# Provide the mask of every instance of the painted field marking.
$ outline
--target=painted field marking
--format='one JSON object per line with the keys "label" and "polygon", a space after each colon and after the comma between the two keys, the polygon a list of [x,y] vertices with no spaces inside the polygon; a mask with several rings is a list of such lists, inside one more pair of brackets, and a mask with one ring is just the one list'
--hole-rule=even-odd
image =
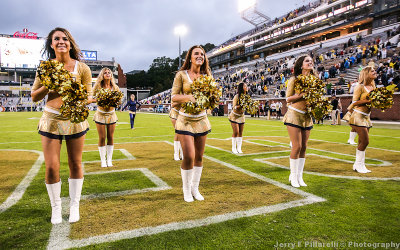
{"label": "painted field marking", "polygon": [[38,173],[42,164],[44,163],[44,157],[43,152],[35,150],[13,149],[0,149],[0,151],[15,151],[30,152],[35,153],[39,155],[37,159],[32,166],[32,167],[24,178],[15,189],[0,206],[0,213],[4,212],[5,211],[17,203],[23,196],[27,188],[28,188],[32,181]]}
{"label": "painted field marking", "polygon": [[[90,175],[106,174],[111,173],[131,171],[139,171],[141,172],[156,185],[156,187],[140,189],[136,189],[121,191],[104,193],[87,195],[84,195],[80,198],[83,200],[87,200],[99,198],[103,198],[128,195],[139,193],[143,193],[153,191],[158,191],[170,189],[172,188],[165,182],[160,178],[151,172],[149,169],[145,168],[136,168],[134,169],[113,170],[109,171],[99,171],[95,172],[85,173],[85,176]],[[69,197],[64,199],[69,200]]]}
{"label": "painted field marking", "polygon": [[[221,161],[215,158],[205,155],[204,158],[256,178],[267,183],[274,185],[304,197],[303,199],[267,206],[263,206],[247,210],[232,212],[200,219],[179,222],[175,222],[157,226],[142,228],[95,236],[77,240],[73,240],[69,238],[70,230],[70,224],[64,219],[61,224],[53,225],[47,249],[62,249],[87,246],[97,244],[144,236],[157,234],[165,232],[200,227],[235,219],[240,218],[247,217],[280,211],[286,209],[326,201],[326,199],[290,186],[281,183],[263,176],[241,168],[229,163]],[[173,143],[166,141],[161,141],[172,146],[173,146]],[[68,208],[64,208],[65,214]]]}
{"label": "painted field marking", "polygon": [[[400,177],[381,178],[379,177],[369,177],[349,176],[337,175],[325,174],[317,172],[307,171],[303,172],[309,174],[313,175],[329,177],[346,179],[367,180],[380,180],[384,181],[391,180],[400,180]],[[267,164],[276,167],[285,169],[290,170],[290,168],[276,163],[271,162],[268,160],[275,159],[280,159],[289,157],[287,156],[275,156],[277,157],[273,157],[258,159],[252,159],[255,161]],[[348,161],[343,159],[326,156],[321,155],[312,153],[308,153],[307,155],[311,155],[316,156],[323,158],[335,160],[345,162],[350,162]]]}
{"label": "painted field marking", "polygon": [[[346,154],[338,152],[336,152],[325,150],[315,148],[307,147],[307,150],[312,150],[327,153],[345,156],[351,157],[355,159],[355,156],[350,154]],[[373,158],[365,158],[367,159],[376,161],[381,162],[380,164],[368,163],[364,164],[366,165],[377,166],[389,166],[393,164],[390,162],[379,159]],[[275,143],[280,144],[284,147],[290,148],[290,146],[286,146],[289,144],[277,142],[265,139],[249,139],[252,140],[257,140]],[[337,159],[345,162],[352,163],[355,161],[350,161],[338,158],[331,158],[333,159]],[[253,142],[248,140],[244,140],[246,141],[254,144],[268,146],[261,143]],[[325,141],[321,141],[324,142],[330,143],[331,142]],[[319,156],[323,157],[326,155],[320,155]],[[307,153],[307,155],[311,154],[312,153]],[[286,137],[281,137],[284,138]]]}

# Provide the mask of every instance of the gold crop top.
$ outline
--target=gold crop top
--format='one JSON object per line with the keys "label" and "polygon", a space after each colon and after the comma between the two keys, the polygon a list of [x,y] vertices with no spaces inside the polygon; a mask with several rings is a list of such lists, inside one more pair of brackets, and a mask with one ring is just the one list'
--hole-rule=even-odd
{"label": "gold crop top", "polygon": [[[72,75],[78,83],[81,83],[85,85],[87,89],[87,91],[90,97],[92,94],[92,77],[90,68],[85,64],[81,62],[77,61],[74,70],[74,72],[71,72]],[[49,106],[57,109],[61,107],[62,103],[62,102],[61,98],[59,94],[53,90],[48,91],[48,97],[47,101],[48,103],[52,103],[54,105],[49,105]],[[34,91],[42,87],[43,86],[39,78],[36,73],[35,81],[32,87],[32,91]]]}
{"label": "gold crop top", "polygon": [[[366,88],[364,84],[358,84],[355,88],[354,90],[352,102],[356,102],[360,100],[367,100],[367,97],[370,91]],[[369,113],[371,109],[364,105],[360,105],[362,106],[356,106],[355,110],[356,109],[362,112]],[[352,103],[351,108],[353,105]],[[375,88],[376,87],[372,88],[375,89]]]}
{"label": "gold crop top", "polygon": [[238,114],[240,115],[244,113],[243,108],[239,107],[241,108],[236,108],[237,104],[238,106],[238,101],[239,97],[238,94],[236,94],[233,99],[232,103],[233,107],[233,111]]}
{"label": "gold crop top", "polygon": [[[295,91],[295,77],[291,77],[288,82],[286,93],[286,98],[293,96],[295,94],[300,94],[300,92],[299,91]],[[306,103],[304,99],[301,99],[295,102],[289,103],[288,102],[288,106],[292,106],[294,108],[299,109],[304,111],[306,108]]]}

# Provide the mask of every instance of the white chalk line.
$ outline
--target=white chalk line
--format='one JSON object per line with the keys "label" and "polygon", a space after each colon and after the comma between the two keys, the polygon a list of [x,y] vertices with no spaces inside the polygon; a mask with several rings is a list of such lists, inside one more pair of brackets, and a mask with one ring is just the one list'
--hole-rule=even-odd
{"label": "white chalk line", "polygon": [[[318,141],[328,143],[339,144],[341,145],[354,146],[346,143],[330,141],[315,139],[310,138],[309,141],[311,140],[314,141]],[[381,150],[385,151],[392,152],[400,153],[400,151],[388,149],[381,148],[371,147],[368,146],[367,149],[372,149]],[[266,137],[270,137],[285,138],[289,138],[285,136],[242,136],[244,137],[260,137],[258,138]],[[288,145],[287,143],[277,142],[273,141],[269,141],[272,142],[284,145]],[[358,145],[354,145],[355,148]],[[256,138],[254,139],[257,140]]]}
{"label": "white chalk line", "polygon": [[[353,155],[330,151],[319,149],[308,147],[306,148],[309,150],[310,150],[322,152],[330,154],[339,155],[350,157],[355,159],[355,156]],[[390,162],[374,158],[366,158],[367,160],[371,160],[381,162],[381,163],[374,164],[376,163],[366,163],[366,165],[377,166],[389,166],[393,164]],[[283,144],[282,147],[286,147],[289,148],[291,147],[286,145],[288,144],[276,142],[270,140],[264,139],[254,139],[252,140],[257,140],[275,143],[279,144]],[[336,159],[338,159],[351,163],[355,162],[339,158],[335,158]],[[264,144],[248,141],[248,142],[260,145],[264,145]],[[319,155],[322,157],[327,156],[325,155]]]}
{"label": "white chalk line", "polygon": [[[281,183],[230,164],[208,156],[204,155],[205,158],[235,170],[246,174],[266,182],[280,187],[304,197],[304,199],[268,206],[264,206],[248,210],[234,212],[208,217],[201,219],[170,223],[153,227],[148,227],[97,236],[76,240],[72,240],[69,238],[70,230],[70,224],[64,220],[62,224],[54,225],[50,234],[48,249],[63,249],[75,247],[80,247],[132,238],[148,235],[158,234],[164,232],[186,229],[209,225],[239,218],[247,217],[280,211],[285,209],[326,201],[325,199]],[[165,141],[168,145],[173,145],[170,141]]]}
{"label": "white chalk line", "polygon": [[44,161],[44,157],[43,152],[35,150],[13,149],[0,149],[0,151],[16,151],[31,152],[35,153],[39,155],[37,159],[30,169],[27,174],[24,178],[15,189],[0,206],[0,213],[4,212],[5,211],[17,203],[23,196],[27,188],[28,188],[32,181],[38,173],[40,169],[40,168]]}
{"label": "white chalk line", "polygon": [[[393,180],[400,180],[400,177],[381,178],[379,177],[369,177],[349,176],[339,175],[325,174],[317,172],[309,171],[304,171],[304,173],[320,176],[336,178],[348,179],[363,180],[380,180],[384,181]],[[268,161],[274,159],[280,159],[289,157],[287,156],[275,156],[277,157],[273,157],[258,159],[252,159],[255,161],[259,162],[276,167],[285,169],[290,170],[290,168],[273,162]],[[337,158],[330,157],[317,154],[310,153],[306,155],[309,155],[318,156],[318,157],[330,159],[345,162],[349,162],[349,161]]]}

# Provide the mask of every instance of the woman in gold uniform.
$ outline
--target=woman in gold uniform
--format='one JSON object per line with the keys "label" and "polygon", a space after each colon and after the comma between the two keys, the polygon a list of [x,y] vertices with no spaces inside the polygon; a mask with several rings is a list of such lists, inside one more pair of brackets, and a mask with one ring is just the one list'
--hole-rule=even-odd
{"label": "woman in gold uniform", "polygon": [[303,172],[305,161],[306,148],[307,144],[313,124],[311,116],[305,112],[306,108],[306,102],[303,97],[304,93],[299,93],[293,89],[295,89],[295,78],[301,74],[304,75],[314,74],[314,66],[313,59],[307,55],[302,55],[296,61],[294,67],[294,77],[289,79],[286,95],[286,100],[288,104],[288,110],[283,119],[284,124],[287,126],[289,136],[292,144],[290,156],[290,173],[289,180],[294,187],[307,186],[303,180]]}
{"label": "woman in gold uniform", "polygon": [[231,124],[233,132],[232,137],[232,151],[234,154],[243,153],[242,150],[242,141],[243,137],[242,137],[245,121],[244,111],[242,107],[239,102],[240,98],[242,94],[246,94],[248,90],[247,85],[246,83],[242,82],[238,85],[238,92],[234,97],[232,103],[233,108],[230,114],[229,114],[228,118]]}
{"label": "woman in gold uniform", "polygon": [[[174,138],[174,160],[177,161],[183,159],[183,153],[181,145],[179,140],[178,139],[178,135],[179,134],[175,133]],[[171,101],[171,108],[169,114],[170,119],[174,128],[179,115],[179,111],[180,107]]]}
{"label": "woman in gold uniform", "polygon": [[377,74],[374,68],[370,66],[366,66],[360,73],[359,80],[359,84],[355,88],[353,96],[352,104],[347,108],[353,111],[350,117],[349,122],[350,126],[357,132],[358,136],[358,146],[356,152],[356,159],[352,169],[360,173],[365,173],[372,172],[365,167],[365,151],[369,143],[369,130],[372,126],[370,119],[370,108],[365,105],[371,103],[367,98],[369,92],[375,89],[375,79],[377,78]]}
{"label": "woman in gold uniform", "polygon": [[[61,200],[60,196],[61,188],[61,182],[59,173],[60,167],[60,153],[62,142],[62,138],[66,140],[69,167],[70,171],[69,178],[70,211],[69,222],[75,222],[80,219],[79,210],[79,205],[83,183],[82,156],[85,135],[89,128],[87,120],[80,123],[72,123],[67,117],[63,117],[60,112],[60,108],[63,103],[62,99],[58,93],[43,86],[37,75],[31,92],[32,100],[35,102],[42,100],[47,95],[48,97],[46,105],[38,126],[39,133],[41,137],[46,169],[45,175],[46,185],[52,208],[51,223],[57,224],[62,222],[61,211]],[[48,35],[45,45],[45,53],[50,60],[55,60],[64,64],[65,69],[71,72],[76,81],[86,86],[88,93],[91,93],[92,86],[91,83],[92,77],[91,72],[88,66],[80,61],[81,56],[81,52],[70,32],[63,28],[55,28]],[[88,102],[92,102],[91,97]]]}
{"label": "woman in gold uniform", "polygon": [[[115,112],[115,107],[111,107],[107,108],[98,106],[97,110],[94,115],[93,121],[95,121],[97,130],[99,137],[98,147],[101,161],[101,167],[112,167],[112,158],[114,146],[113,139],[115,129],[118,118]],[[101,88],[105,89],[109,89],[113,91],[120,91],[118,86],[116,85],[115,80],[110,69],[108,68],[103,68],[100,73],[93,88],[94,97]],[[104,143],[107,137],[107,145]]]}
{"label": "woman in gold uniform", "polygon": [[[183,187],[184,200],[187,202],[193,202],[193,197],[198,200],[204,200],[198,189],[203,167],[203,156],[207,134],[211,131],[211,126],[205,110],[197,114],[186,113],[181,107],[175,126],[175,131],[177,134],[183,150],[183,160],[181,166],[181,172]],[[189,101],[196,102],[191,92],[191,87],[192,82],[203,74],[211,76],[211,73],[205,51],[201,46],[192,46],[189,50],[186,56],[185,62],[181,68],[176,74],[172,89],[171,98],[173,102],[179,105]]]}

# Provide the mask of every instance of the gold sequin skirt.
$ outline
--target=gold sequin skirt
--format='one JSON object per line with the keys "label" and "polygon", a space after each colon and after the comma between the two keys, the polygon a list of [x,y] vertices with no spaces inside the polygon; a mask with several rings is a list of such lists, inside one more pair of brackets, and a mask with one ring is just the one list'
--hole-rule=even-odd
{"label": "gold sequin skirt", "polygon": [[[45,110],[39,122],[38,127],[38,133],[49,138],[54,139],[60,139],[58,140],[66,139],[66,140],[80,137],[86,134],[89,129],[89,124],[87,120],[79,123],[72,123],[69,119],[65,117],[60,114],[58,114]],[[52,108],[55,112],[59,112],[61,110]]]}
{"label": "gold sequin skirt", "polygon": [[288,109],[283,119],[284,124],[288,126],[296,127],[305,130],[311,130],[313,127],[313,122],[311,116],[308,114],[304,114],[299,112],[292,109]]}
{"label": "gold sequin skirt", "polygon": [[94,115],[93,120],[94,121],[99,124],[108,125],[115,124],[118,120],[118,118],[115,111],[111,112],[102,112],[98,110],[97,110]]}
{"label": "gold sequin skirt", "polygon": [[206,114],[204,114],[204,115],[196,117],[190,117],[182,115],[179,115],[175,125],[175,133],[180,134],[194,136],[202,136],[207,135],[210,131],[211,133],[211,125]]}
{"label": "gold sequin skirt", "polygon": [[174,108],[171,108],[170,112],[169,113],[169,117],[172,119],[177,120],[179,115],[179,111]]}
{"label": "gold sequin skirt", "polygon": [[233,123],[242,124],[246,123],[245,122],[245,115],[243,114],[239,114],[232,111],[231,111],[228,117],[229,121]]}
{"label": "gold sequin skirt", "polygon": [[356,111],[353,111],[353,112],[350,117],[349,122],[350,125],[352,125],[360,127],[365,127],[369,128],[372,127],[372,123],[370,119],[370,116],[368,115],[363,114]]}
{"label": "gold sequin skirt", "polygon": [[347,122],[349,122],[352,112],[348,111],[343,117],[342,119],[346,121]]}

